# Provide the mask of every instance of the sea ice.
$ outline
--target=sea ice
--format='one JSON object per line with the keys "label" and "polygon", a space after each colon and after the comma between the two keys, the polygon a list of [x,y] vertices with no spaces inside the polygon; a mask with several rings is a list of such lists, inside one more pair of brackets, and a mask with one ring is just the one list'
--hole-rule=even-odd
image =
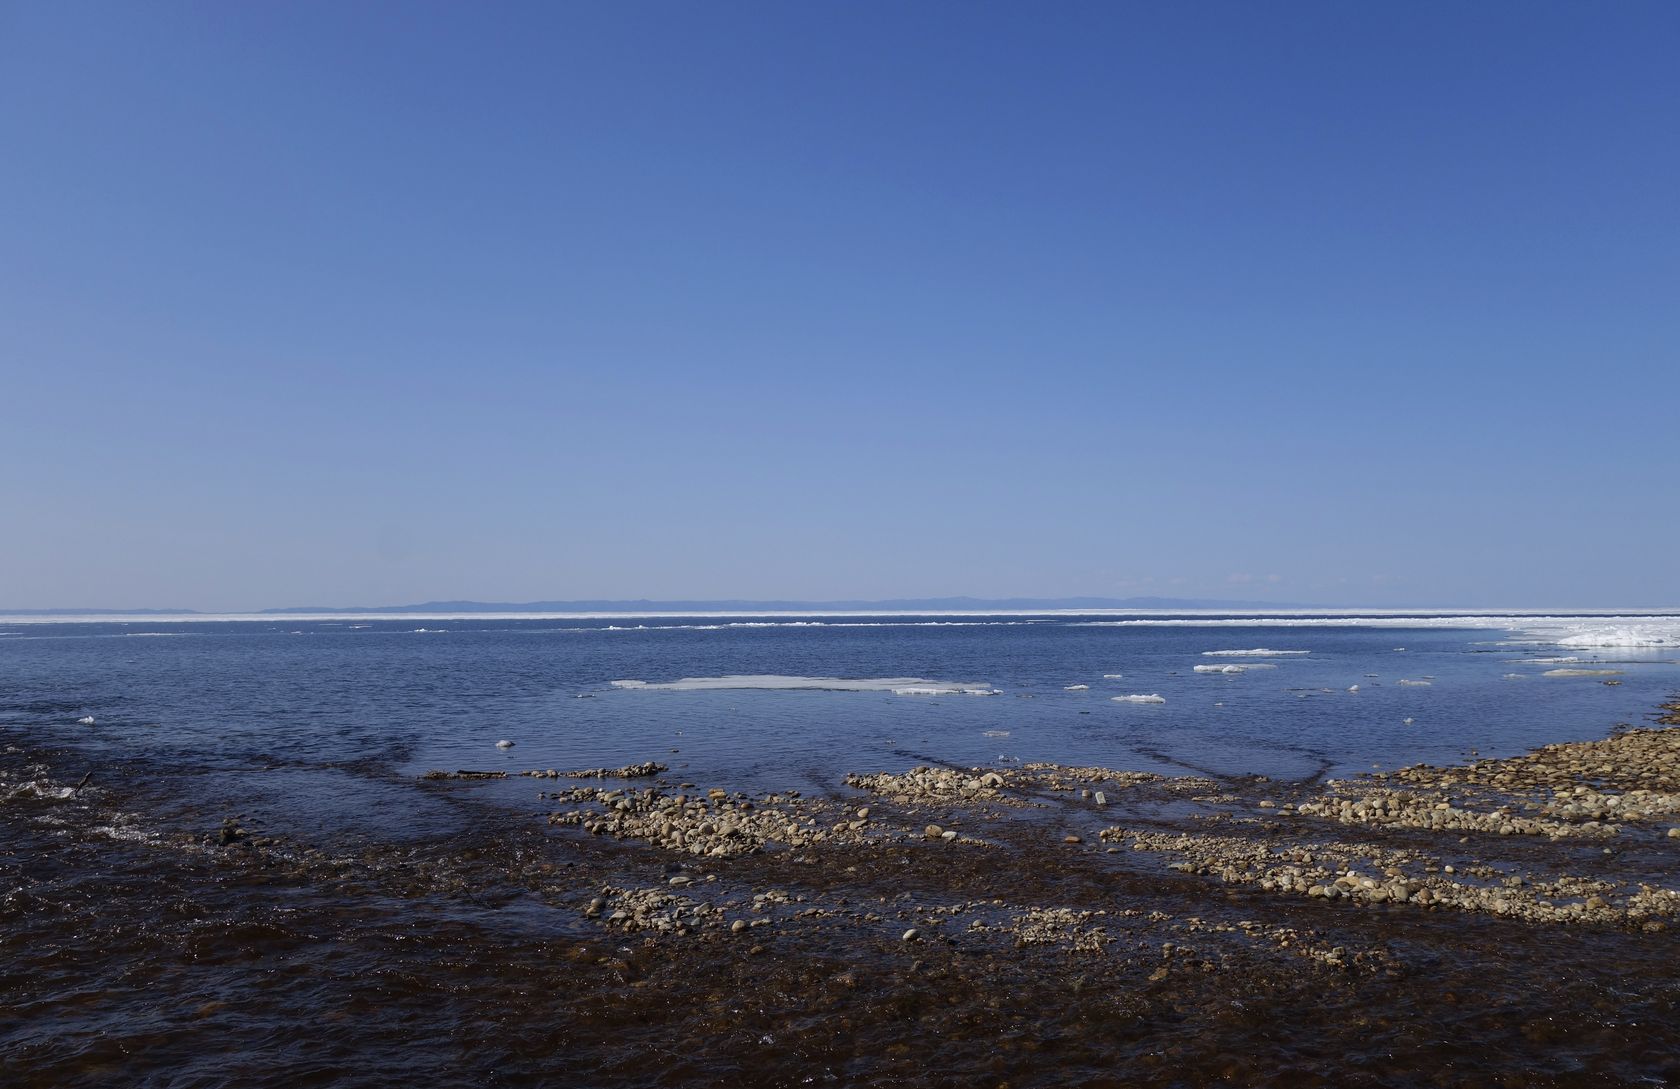
{"label": "sea ice", "polygon": [[95,725],[95,718],[92,716],[87,716],[78,720],[78,725],[90,726]]}
{"label": "sea ice", "polygon": [[1083,684],[1076,684],[1074,685],[1064,686],[1064,690],[1069,691],[1085,691],[1089,689],[1089,685]]}
{"label": "sea ice", "polygon": [[1215,674],[1239,674],[1254,670],[1275,669],[1275,665],[1271,663],[1245,663],[1241,664],[1198,664],[1193,667],[1193,672]]}
{"label": "sea ice", "polygon": [[683,678],[672,682],[654,683],[638,680],[617,680],[610,683],[615,687],[634,690],[690,691],[723,690],[805,690],[871,692],[888,692],[899,695],[992,695],[997,691],[987,685],[925,680],[913,677],[848,679],[821,677],[771,675],[726,675],[717,677]]}
{"label": "sea ice", "polygon": [[1166,704],[1165,698],[1158,694],[1131,694],[1111,697],[1112,701],[1142,704]]}
{"label": "sea ice", "polygon": [[1117,673],[1110,673],[1108,674],[1103,674],[1103,679],[1112,680],[1123,679],[1123,674]]}
{"label": "sea ice", "polygon": [[1202,652],[1203,656],[1214,657],[1278,657],[1307,655],[1311,652],[1307,650],[1282,650],[1262,648],[1255,649],[1217,650]]}
{"label": "sea ice", "polygon": [[1397,684],[1401,686],[1430,686],[1434,683],[1430,680],[1412,679],[1403,679],[1398,680]]}
{"label": "sea ice", "polygon": [[1558,668],[1544,671],[1543,676],[1552,677],[1593,677],[1616,676],[1622,675],[1622,670],[1606,669]]}

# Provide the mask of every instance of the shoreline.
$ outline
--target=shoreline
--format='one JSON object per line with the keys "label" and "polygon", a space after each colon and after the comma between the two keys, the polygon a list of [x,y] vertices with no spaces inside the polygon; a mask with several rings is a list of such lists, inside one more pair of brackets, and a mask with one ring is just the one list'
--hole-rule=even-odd
{"label": "shoreline", "polygon": [[[448,772],[414,786],[475,816],[468,833],[418,842],[307,844],[227,816],[170,809],[168,784],[99,769],[78,789],[76,754],[8,748],[0,760],[9,975],[1,997],[25,1014],[18,1029],[0,1033],[0,1065],[13,1085],[96,1084],[114,1050],[183,1063],[207,1030],[258,1061],[226,1084],[285,1084],[289,1059],[251,1025],[313,1011],[336,1047],[387,1055],[396,1041],[411,1049],[385,1073],[466,1085],[454,1044],[440,1051],[426,1034],[474,1041],[472,1062],[520,1085],[565,1075],[593,1084],[673,1083],[799,1084],[826,1071],[846,1084],[1196,1084],[1224,1077],[1248,1084],[1515,1084],[1619,1084],[1680,1074],[1680,918],[1680,703],[1650,726],[1509,758],[1332,781],[1130,773],[1079,767],[856,769],[819,791],[728,792],[652,765],[526,775],[538,809],[520,817]],[[380,1015],[342,1023],[308,981],[337,959],[355,968],[346,986]],[[1475,1049],[1439,1051],[1467,1018],[1479,1025]],[[272,974],[283,964],[312,967],[288,983]],[[70,994],[103,994],[88,1013]],[[190,920],[157,925],[190,902]],[[125,991],[131,976],[166,982]]]}

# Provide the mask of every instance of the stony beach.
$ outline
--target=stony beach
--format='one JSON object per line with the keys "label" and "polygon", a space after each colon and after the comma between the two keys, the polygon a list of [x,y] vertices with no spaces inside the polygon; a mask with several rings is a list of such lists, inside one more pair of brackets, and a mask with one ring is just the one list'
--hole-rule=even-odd
{"label": "stony beach", "polygon": [[[95,1084],[115,1066],[160,1072],[207,1036],[238,1042],[243,1018],[321,985],[310,973],[251,976],[245,966],[316,962],[344,990],[344,1015],[328,1029],[350,1051],[365,1045],[353,1011],[376,1008],[415,1026],[396,1072],[447,1069],[423,1027],[446,1006],[464,1027],[447,1049],[513,1085],[570,1075],[596,1084],[1155,1085],[1628,1085],[1680,1080],[1680,879],[1680,704],[1608,737],[1450,767],[1418,766],[1335,781],[1166,775],[1081,766],[863,768],[837,773],[829,791],[734,791],[681,778],[653,760],[619,768],[437,771],[419,784],[451,804],[500,814],[475,837],[343,847],[307,843],[225,813],[194,832],[155,816],[160,785],[78,773],[70,754],[7,748],[0,802],[8,828],[4,998],[36,1029],[7,1033],[0,1063],[11,1086]],[[77,1004],[141,985],[177,993],[174,1003],[118,1032],[75,1033]],[[528,788],[531,818],[511,819],[480,793]]]}

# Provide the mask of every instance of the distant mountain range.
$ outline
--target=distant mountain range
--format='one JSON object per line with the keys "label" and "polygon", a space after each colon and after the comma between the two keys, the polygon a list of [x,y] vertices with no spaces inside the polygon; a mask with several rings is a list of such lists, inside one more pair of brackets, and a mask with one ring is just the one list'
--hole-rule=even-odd
{"label": "distant mountain range", "polygon": [[[514,603],[459,600],[385,606],[309,606],[260,610],[256,615],[348,614],[379,615],[458,613],[588,613],[611,612],[659,613],[882,612],[958,612],[1103,610],[1172,611],[1244,611],[1303,609],[1311,606],[1273,602],[1155,597],[1108,598],[1104,597],[1020,598],[943,597],[939,598],[821,601],[770,600],[609,600],[605,599]],[[0,610],[0,616],[151,616],[214,615],[179,609],[79,609]]]}

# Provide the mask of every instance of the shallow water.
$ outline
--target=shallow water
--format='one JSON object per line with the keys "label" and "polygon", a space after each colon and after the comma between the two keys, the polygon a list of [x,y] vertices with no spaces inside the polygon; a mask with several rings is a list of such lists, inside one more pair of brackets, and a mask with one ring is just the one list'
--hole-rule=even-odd
{"label": "shallow water", "polygon": [[[972,863],[905,849],[806,866],[782,853],[714,866],[719,888],[804,890],[813,903],[877,903],[888,921],[872,929],[819,918],[758,942],[646,940],[605,931],[578,908],[604,882],[662,885],[669,858],[546,827],[533,780],[425,783],[425,770],[568,769],[661,760],[677,782],[844,797],[841,775],[927,763],[1003,766],[1039,761],[1153,771],[1294,780],[1512,752],[1640,722],[1680,685],[1673,648],[1583,650],[1500,645],[1511,633],[1483,627],[1090,626],[1077,617],[996,618],[897,625],[735,627],[685,620],[299,621],[0,625],[0,1003],[0,1080],[13,1085],[582,1084],[1062,1084],[1639,1085],[1678,1078],[1674,934],[1532,927],[1510,921],[1409,911],[1345,910],[1213,886],[1131,857],[1046,855],[1024,841]],[[1106,959],[960,940],[904,946],[892,912],[978,899],[1136,912]],[[897,696],[889,692],[620,690],[610,683],[744,673],[987,683],[994,696]],[[1234,931],[1203,932],[1186,920],[1240,922],[1252,917],[1383,952],[1380,971],[1326,975]],[[1240,676],[1194,673],[1208,650],[1306,649]],[[1541,655],[1616,660],[1622,683],[1542,676]],[[1155,979],[1162,939],[1184,945],[1190,932],[1204,964]],[[271,843],[250,852],[219,849],[215,829],[231,815]],[[1161,693],[1163,706],[1112,702],[1130,693]],[[1138,821],[1179,819],[1170,808],[1136,811]],[[1038,822],[1080,819],[1055,808]]]}

